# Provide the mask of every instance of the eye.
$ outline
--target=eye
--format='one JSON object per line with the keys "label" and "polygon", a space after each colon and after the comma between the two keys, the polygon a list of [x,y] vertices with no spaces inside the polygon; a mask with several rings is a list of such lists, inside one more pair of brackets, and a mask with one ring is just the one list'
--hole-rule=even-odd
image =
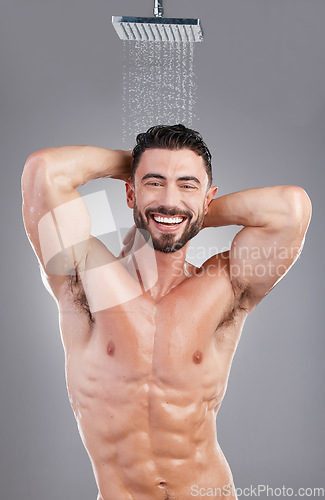
{"label": "eye", "polygon": [[190,185],[187,184],[180,186],[185,189],[195,189],[195,186]]}
{"label": "eye", "polygon": [[147,185],[157,187],[155,186],[159,186],[162,185],[158,182],[154,182],[154,181],[152,182],[148,182]]}

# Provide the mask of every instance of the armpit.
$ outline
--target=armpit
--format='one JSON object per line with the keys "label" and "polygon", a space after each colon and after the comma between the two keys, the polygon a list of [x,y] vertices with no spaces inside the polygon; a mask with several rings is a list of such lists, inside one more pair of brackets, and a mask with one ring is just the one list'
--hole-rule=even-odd
{"label": "armpit", "polygon": [[246,311],[248,313],[253,308],[249,306],[252,301],[252,294],[249,285],[238,280],[233,279],[231,282],[234,294],[234,299],[235,303],[234,306],[234,310],[238,309]]}
{"label": "armpit", "polygon": [[78,270],[72,274],[68,276],[68,288],[72,295],[73,301],[76,306],[82,313],[86,314],[90,322],[94,324],[94,318],[91,312],[86,294]]}

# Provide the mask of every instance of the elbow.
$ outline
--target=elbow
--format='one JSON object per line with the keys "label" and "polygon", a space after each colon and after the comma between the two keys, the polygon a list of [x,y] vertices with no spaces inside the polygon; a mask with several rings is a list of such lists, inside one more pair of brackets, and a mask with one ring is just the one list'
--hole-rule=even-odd
{"label": "elbow", "polygon": [[299,225],[304,232],[306,231],[310,222],[311,217],[312,213],[312,204],[310,199],[308,195],[305,190],[301,187],[297,186],[287,186],[288,190],[288,199],[289,215],[295,223]]}
{"label": "elbow", "polygon": [[34,188],[36,183],[38,185],[43,182],[45,169],[48,162],[48,156],[46,150],[38,150],[40,151],[33,152],[27,159],[24,166],[21,178],[21,185],[23,196]]}
{"label": "elbow", "polygon": [[27,159],[25,163],[24,170],[33,169],[45,164],[47,162],[48,154],[48,150],[46,149],[41,149],[43,150],[38,150],[32,153]]}
{"label": "elbow", "polygon": [[22,179],[23,178],[27,176],[34,175],[36,172],[38,170],[45,165],[46,161],[46,155],[45,150],[38,150],[40,151],[33,152],[27,159],[25,163],[22,175]]}

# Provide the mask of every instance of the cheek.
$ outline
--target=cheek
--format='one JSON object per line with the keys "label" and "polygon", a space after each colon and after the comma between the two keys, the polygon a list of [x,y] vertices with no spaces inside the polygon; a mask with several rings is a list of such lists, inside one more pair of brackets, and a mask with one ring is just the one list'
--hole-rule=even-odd
{"label": "cheek", "polygon": [[207,198],[205,198],[199,197],[201,198],[197,200],[196,208],[196,212],[200,214],[205,213],[205,212],[208,208]]}
{"label": "cheek", "polygon": [[209,198],[205,197],[203,205],[203,209],[204,213],[207,213],[209,205],[208,199]]}
{"label": "cheek", "polygon": [[138,207],[139,208],[144,209],[155,204],[156,202],[156,198],[153,193],[149,193],[149,192],[142,188],[140,188],[140,189],[136,191],[136,203]]}

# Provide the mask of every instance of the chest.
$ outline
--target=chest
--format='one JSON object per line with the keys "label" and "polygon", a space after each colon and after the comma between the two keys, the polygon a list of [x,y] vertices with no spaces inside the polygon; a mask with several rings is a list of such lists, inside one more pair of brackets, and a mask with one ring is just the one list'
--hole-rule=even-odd
{"label": "chest", "polygon": [[[126,381],[147,384],[151,382],[182,387],[205,383],[209,384],[211,380],[223,378],[227,374],[237,342],[239,327],[233,321],[226,335],[224,327],[219,333],[217,325],[221,324],[229,307],[229,294],[225,288],[214,283],[211,287],[202,280],[189,280],[174,289],[160,300],[153,300],[149,294],[142,294],[133,299],[105,309],[92,314],[92,324],[86,314],[77,307],[77,314],[63,315],[69,318],[68,329],[62,321],[61,327],[62,335],[65,340],[68,373],[94,380],[101,380],[104,386],[111,381]],[[79,325],[78,329],[73,326]]]}
{"label": "chest", "polygon": [[176,394],[195,391],[209,395],[221,393],[228,377],[232,357],[236,347],[236,341],[223,340],[222,345],[216,340],[215,329],[215,318],[201,307],[196,314],[193,306],[180,300],[172,304],[167,301],[155,305],[145,300],[138,299],[133,303],[96,314],[95,324],[88,342],[81,348],[73,349],[68,358],[67,373],[70,387],[77,385],[83,387],[92,386],[91,392],[98,394],[98,398],[105,399],[110,392],[107,388],[114,388],[114,398],[131,391],[130,396],[143,390],[143,395],[152,392],[156,394],[172,391]]}

